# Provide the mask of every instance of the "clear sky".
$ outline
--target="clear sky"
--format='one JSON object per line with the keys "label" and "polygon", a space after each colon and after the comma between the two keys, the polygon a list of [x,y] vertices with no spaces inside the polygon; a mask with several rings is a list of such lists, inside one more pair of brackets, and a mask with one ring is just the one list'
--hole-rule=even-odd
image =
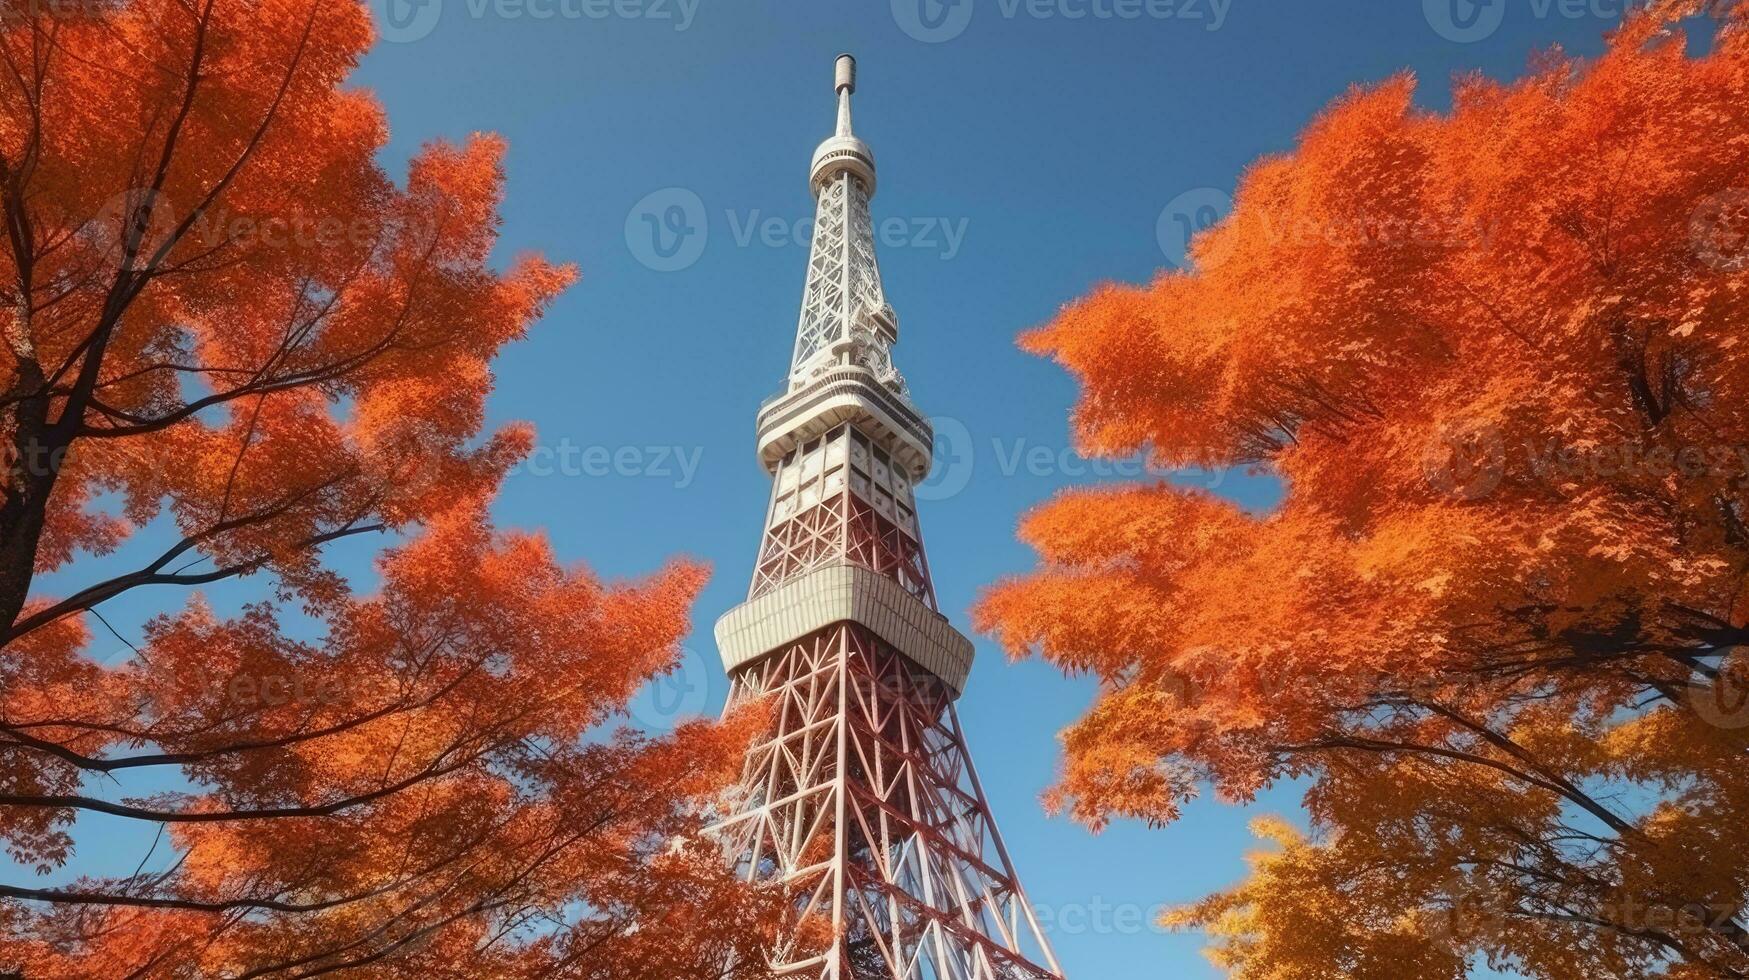
{"label": "clear sky", "polygon": [[[1075,389],[1058,369],[1017,352],[1013,338],[1104,279],[1141,283],[1180,255],[1182,226],[1216,215],[1249,160],[1289,148],[1302,125],[1345,88],[1411,68],[1422,80],[1422,102],[1441,109],[1454,71],[1516,76],[1534,49],[1555,42],[1593,52],[1627,0],[956,0],[376,0],[396,4],[390,33],[356,77],[386,104],[394,135],[384,161],[397,175],[420,142],[494,129],[510,141],[502,253],[534,248],[580,265],[584,277],[529,338],[500,358],[492,419],[534,421],[542,449],[508,484],[497,512],[502,524],[546,528],[560,553],[614,576],[639,575],[684,552],[714,564],[682,676],[637,702],[638,721],[659,729],[684,712],[714,713],[726,691],[709,626],[745,594],[769,486],[753,455],[753,413],[786,372],[806,261],[808,156],[832,126],[831,59],[847,49],[861,61],[856,124],[880,163],[875,211],[886,291],[902,322],[896,360],[944,439],[921,519],[942,606],[961,624],[981,585],[1029,567],[1031,554],[1012,537],[1017,516],[1061,487],[1100,478],[1069,449],[1066,418]],[[1035,662],[1011,665],[981,637],[978,663],[960,708],[974,755],[1026,886],[1049,920],[1064,969],[1077,980],[1214,977],[1197,936],[1168,934],[1148,925],[1158,906],[1191,900],[1242,875],[1248,811],[1203,801],[1162,831],[1121,825],[1100,836],[1044,815],[1037,800],[1057,765],[1056,734],[1087,704],[1092,688]],[[1268,478],[1184,475],[1254,507],[1269,507],[1276,491]],[[1282,788],[1257,808],[1294,813],[1297,795]],[[134,629],[149,609],[134,604],[110,618]],[[79,868],[102,869],[104,843],[90,842]],[[350,548],[338,560],[358,568],[366,553]]]}

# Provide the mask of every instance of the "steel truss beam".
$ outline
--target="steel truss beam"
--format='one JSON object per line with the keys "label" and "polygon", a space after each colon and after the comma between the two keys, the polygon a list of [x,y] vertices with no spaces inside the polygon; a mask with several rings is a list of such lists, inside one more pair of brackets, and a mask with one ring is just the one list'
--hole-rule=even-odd
{"label": "steel truss beam", "polygon": [[834,980],[1057,980],[1061,972],[999,836],[967,751],[951,695],[941,682],[855,623],[842,623],[811,635],[743,671],[734,681],[729,707],[769,697],[773,728],[749,751],[733,814],[715,829],[747,880],[776,882],[791,895],[795,917],[773,948],[773,961],[788,975]]}

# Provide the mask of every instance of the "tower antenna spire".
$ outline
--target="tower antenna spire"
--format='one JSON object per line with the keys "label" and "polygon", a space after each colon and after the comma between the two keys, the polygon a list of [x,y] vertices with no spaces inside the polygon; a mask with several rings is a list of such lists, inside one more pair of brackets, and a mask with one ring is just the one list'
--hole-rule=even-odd
{"label": "tower antenna spire", "polygon": [[835,80],[834,87],[838,102],[838,110],[836,136],[841,137],[853,136],[851,114],[851,97],[856,89],[856,62],[854,56],[846,53],[838,56],[835,65]]}

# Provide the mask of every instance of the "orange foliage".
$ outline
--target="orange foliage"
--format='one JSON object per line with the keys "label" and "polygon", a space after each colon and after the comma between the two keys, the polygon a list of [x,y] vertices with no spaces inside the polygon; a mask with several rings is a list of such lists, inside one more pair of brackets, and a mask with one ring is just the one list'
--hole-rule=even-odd
{"label": "orange foliage", "polygon": [[[672,668],[704,570],[679,563],[639,585],[610,585],[558,564],[540,536],[495,534],[484,515],[498,482],[532,437],[518,426],[479,439],[494,354],[528,328],[575,273],[529,255],[502,271],[489,265],[503,180],[496,137],[424,148],[400,187],[374,163],[387,131],[375,99],[340,86],[373,38],[366,6],[354,0],[135,0],[110,4],[7,4],[0,21],[0,326],[6,341],[0,434],[8,453],[0,504],[0,832],[13,859],[49,871],[71,856],[73,821],[93,813],[162,827],[170,869],[53,887],[0,883],[0,968],[33,976],[295,976],[363,967],[372,975],[637,978],[760,977],[764,967],[747,937],[763,935],[778,909],[735,883],[715,849],[698,841],[702,803],[732,779],[757,718],[686,726],[664,739],[610,731],[641,684]],[[109,669],[87,659],[98,605],[142,585],[190,587],[251,574],[270,579],[270,597],[226,619],[195,598],[151,623],[133,664]],[[49,596],[32,588],[45,571],[78,579],[81,553],[111,551],[152,520],[173,529],[173,544],[134,570]],[[324,543],[383,529],[404,535],[380,560],[381,591],[358,596],[320,560]],[[185,790],[118,802],[93,787],[135,769],[176,774]],[[100,495],[120,502],[115,515],[92,508]]]}
{"label": "orange foliage", "polygon": [[[1242,977],[1457,975],[1480,956],[1544,977],[1749,976],[1749,705],[1749,595],[1749,28],[1725,3],[1709,51],[1692,54],[1676,20],[1701,4],[1664,2],[1629,20],[1591,63],[1548,53],[1516,84],[1461,78],[1448,115],[1417,110],[1407,76],[1349,94],[1311,124],[1292,154],[1259,162],[1243,176],[1232,215],[1193,243],[1194,271],[1166,273],[1146,288],[1102,287],[1023,343],[1071,369],[1084,385],[1074,424],[1084,451],[1118,456],[1144,448],[1162,466],[1254,466],[1282,478],[1286,499],[1267,515],[1167,484],[1074,491],[1036,511],[1021,526],[1042,567],[987,594],[978,619],[1010,647],[1107,682],[1091,712],[1065,735],[1066,769],[1050,801],[1097,827],[1114,816],[1168,822],[1202,785],[1237,801],[1287,777],[1304,777],[1315,834],[1265,859],[1249,882],[1172,920],[1213,930],[1222,961]],[[1493,928],[1468,927],[1478,904]]]}

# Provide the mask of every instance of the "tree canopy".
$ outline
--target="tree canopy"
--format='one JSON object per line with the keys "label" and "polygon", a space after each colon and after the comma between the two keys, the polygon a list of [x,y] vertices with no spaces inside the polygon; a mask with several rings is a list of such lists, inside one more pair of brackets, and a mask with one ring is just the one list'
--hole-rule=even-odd
{"label": "tree canopy", "polygon": [[[559,562],[541,535],[495,531],[486,514],[502,477],[533,441],[523,425],[482,433],[493,356],[527,330],[576,273],[533,254],[495,265],[503,145],[491,134],[425,146],[398,183],[376,163],[388,130],[376,99],[343,83],[373,39],[368,10],[357,0],[134,0],[128,3],[9,4],[0,22],[0,327],[6,340],[0,438],[8,451],[0,491],[0,836],[13,860],[46,873],[69,860],[79,819],[124,819],[161,835],[137,872],[46,887],[30,881],[0,882],[0,968],[34,977],[311,976],[352,968],[400,976],[757,977],[764,966],[751,944],[776,910],[732,880],[718,853],[697,841],[699,800],[734,778],[752,719],[689,725],[661,738],[614,731],[634,691],[674,665],[704,569],[680,562],[642,582],[615,584]],[[166,604],[121,666],[95,662],[106,601],[148,586]],[[394,536],[379,560],[380,586],[362,593],[323,561],[323,545],[379,530]],[[261,583],[257,602],[220,615],[193,589],[246,575]],[[103,785],[144,769],[186,789],[118,800]],[[116,565],[165,535],[169,542],[116,574]]]}
{"label": "tree canopy", "polygon": [[1175,914],[1173,923],[1210,929],[1217,959],[1241,978],[1461,976],[1480,959],[1555,978],[1749,976],[1749,704],[1749,594],[1749,31],[1734,4],[1708,4],[1716,22],[1686,21],[1702,4],[1661,2],[1628,18],[1595,60],[1546,51],[1516,83],[1460,77],[1448,113],[1417,108],[1410,76],[1352,91],[1313,121],[1290,153],[1256,162],[1239,181],[1232,214],[1193,242],[1193,266],[1140,287],[1103,285],[1023,341],[1071,370],[1083,386],[1072,428],[1087,454],[1148,453],[1162,467],[1252,467],[1280,477],[1286,496],[1266,514],[1167,483],[1072,490],[1029,515],[1021,526],[1040,567],[989,591],[977,617],[1010,648],[1105,682],[1089,713],[1063,736],[1067,758],[1051,802],[1096,827],[1115,817],[1167,823],[1204,787],[1237,802],[1290,778],[1305,780],[1310,833],[1273,821],[1259,830],[1277,842],[1242,885]]}

